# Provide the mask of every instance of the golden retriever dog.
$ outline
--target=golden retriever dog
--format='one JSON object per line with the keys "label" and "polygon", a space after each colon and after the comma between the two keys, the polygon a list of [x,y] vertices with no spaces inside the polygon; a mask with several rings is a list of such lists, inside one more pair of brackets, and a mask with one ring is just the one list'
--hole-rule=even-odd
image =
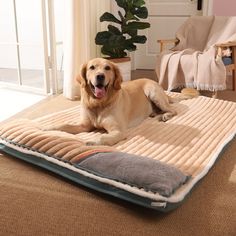
{"label": "golden retriever dog", "polygon": [[122,77],[118,68],[115,64],[108,60],[100,58],[95,58],[82,65],[80,74],[77,78],[81,88],[81,98],[82,112],[79,123],[75,125],[65,124],[51,129],[58,130],[74,134],[91,131],[95,129],[103,129],[107,132],[103,134],[98,138],[87,142],[87,145],[112,145],[124,139],[127,128],[138,125],[145,119],[155,113],[156,108],[158,108],[163,112],[159,116],[159,120],[166,121],[173,117],[176,113],[175,109],[171,106],[172,99],[168,97],[158,83],[149,79],[139,79],[122,83]]}

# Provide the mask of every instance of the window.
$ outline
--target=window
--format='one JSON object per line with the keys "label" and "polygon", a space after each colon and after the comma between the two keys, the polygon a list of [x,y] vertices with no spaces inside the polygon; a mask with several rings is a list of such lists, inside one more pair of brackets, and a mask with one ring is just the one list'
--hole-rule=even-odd
{"label": "window", "polygon": [[0,83],[9,87],[13,87],[25,90],[29,90],[40,93],[58,93],[62,87],[63,73],[63,13],[63,5],[65,0],[48,1],[46,0],[8,0],[10,1],[0,0]]}

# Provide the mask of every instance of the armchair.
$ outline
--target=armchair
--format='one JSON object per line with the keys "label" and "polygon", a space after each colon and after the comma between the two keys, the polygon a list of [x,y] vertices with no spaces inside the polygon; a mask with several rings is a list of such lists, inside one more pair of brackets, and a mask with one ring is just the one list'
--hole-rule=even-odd
{"label": "armchair", "polygon": [[[232,76],[232,89],[236,92],[236,17],[193,16],[188,19],[180,28],[176,33],[176,39],[168,39],[156,40],[160,45],[160,56],[158,56],[157,61],[156,71],[159,82],[165,89],[170,90],[180,87],[188,87],[195,88],[198,90],[209,90],[215,92],[226,89],[226,76],[228,71]],[[175,46],[171,50],[166,50],[169,45]]]}

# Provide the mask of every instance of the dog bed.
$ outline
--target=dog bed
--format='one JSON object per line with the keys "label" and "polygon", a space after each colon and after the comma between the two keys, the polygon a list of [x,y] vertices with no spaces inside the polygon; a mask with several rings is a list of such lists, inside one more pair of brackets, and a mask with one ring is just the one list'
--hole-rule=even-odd
{"label": "dog bed", "polygon": [[[23,160],[51,171],[84,186],[119,198],[139,205],[165,212],[174,209],[184,201],[192,189],[209,171],[226,145],[234,138],[236,130],[236,103],[200,96],[200,97],[182,101],[173,105],[179,114],[166,122],[161,122],[155,118],[148,118],[138,126],[127,130],[127,139],[122,141],[111,147],[105,146],[85,146],[85,141],[101,134],[99,131],[74,135],[58,131],[43,131],[42,127],[64,123],[76,123],[80,114],[80,106],[69,109],[33,120],[16,120],[0,126],[0,147],[1,151]],[[171,92],[171,96],[177,97],[179,95]]]}

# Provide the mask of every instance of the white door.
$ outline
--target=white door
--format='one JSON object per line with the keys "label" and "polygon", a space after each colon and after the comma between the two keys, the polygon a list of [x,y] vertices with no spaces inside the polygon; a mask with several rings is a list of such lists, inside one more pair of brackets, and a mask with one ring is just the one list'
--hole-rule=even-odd
{"label": "white door", "polygon": [[160,53],[159,46],[157,43],[157,39],[174,39],[176,31],[180,26],[189,16],[194,15],[203,15],[202,5],[204,1],[194,0],[146,0],[146,6],[148,9],[149,15],[148,19],[151,26],[149,29],[145,30],[145,34],[147,38],[147,42],[143,45],[138,45],[138,50],[134,54],[134,67],[137,69],[154,69],[156,62],[156,56]]}

